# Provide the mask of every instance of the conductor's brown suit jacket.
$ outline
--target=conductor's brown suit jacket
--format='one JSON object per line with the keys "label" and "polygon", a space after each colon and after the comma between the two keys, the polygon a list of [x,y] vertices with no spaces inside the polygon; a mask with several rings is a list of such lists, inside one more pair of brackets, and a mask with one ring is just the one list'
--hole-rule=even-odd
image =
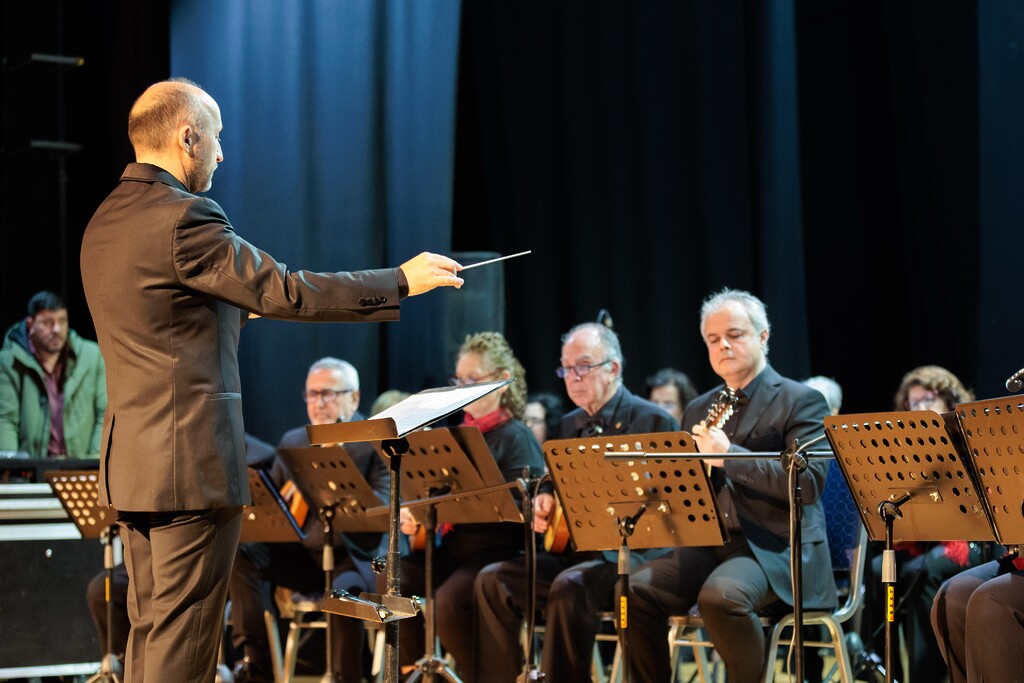
{"label": "conductor's brown suit jacket", "polygon": [[122,511],[174,511],[240,506],[250,503],[237,352],[240,328],[249,313],[272,319],[319,321],[397,320],[400,294],[398,269],[327,273],[292,271],[237,235],[220,206],[210,199],[189,193],[179,181],[156,165],[129,163],[118,186],[97,209],[84,234],[80,261],[84,289],[106,366],[108,399],[100,451],[101,502]]}

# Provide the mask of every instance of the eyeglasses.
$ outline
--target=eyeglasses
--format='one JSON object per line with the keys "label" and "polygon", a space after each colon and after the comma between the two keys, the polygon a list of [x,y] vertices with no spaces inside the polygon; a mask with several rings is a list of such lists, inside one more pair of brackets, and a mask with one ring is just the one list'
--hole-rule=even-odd
{"label": "eyeglasses", "polygon": [[335,400],[339,397],[354,392],[354,389],[342,389],[340,390],[326,389],[324,390],[307,390],[302,393],[304,401],[308,403],[315,403],[321,398],[326,402],[330,402]]}
{"label": "eyeglasses", "polygon": [[932,393],[930,393],[914,401],[908,403],[910,410],[921,410],[930,409],[935,403],[944,401],[941,397]]}
{"label": "eyeglasses", "polygon": [[586,376],[595,368],[611,363],[611,358],[605,361],[594,364],[586,364],[582,363],[567,367],[558,367],[555,371],[556,376],[563,379],[569,375],[570,371],[574,373],[578,379]]}
{"label": "eyeglasses", "polygon": [[501,372],[497,370],[477,378],[468,377],[466,378],[460,378],[456,376],[449,377],[449,385],[454,387],[463,386],[467,386],[482,382],[494,377]]}

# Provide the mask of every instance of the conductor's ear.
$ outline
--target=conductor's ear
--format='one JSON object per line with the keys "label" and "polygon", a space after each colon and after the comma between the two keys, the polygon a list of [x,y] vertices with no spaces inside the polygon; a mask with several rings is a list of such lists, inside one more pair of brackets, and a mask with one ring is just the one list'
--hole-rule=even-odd
{"label": "conductor's ear", "polygon": [[195,133],[191,126],[187,125],[183,125],[178,130],[176,137],[176,142],[182,151],[191,157],[194,155]]}

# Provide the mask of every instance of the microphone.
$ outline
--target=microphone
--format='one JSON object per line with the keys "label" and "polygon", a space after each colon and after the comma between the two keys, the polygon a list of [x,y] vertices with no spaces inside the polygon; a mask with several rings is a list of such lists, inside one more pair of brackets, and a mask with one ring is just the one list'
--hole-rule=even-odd
{"label": "microphone", "polygon": [[610,329],[614,329],[612,318],[610,314],[606,309],[602,308],[599,311],[596,321],[599,324],[601,324]]}
{"label": "microphone", "polygon": [[1007,390],[1011,392],[1017,392],[1021,390],[1022,386],[1024,386],[1024,368],[1022,368],[1008,378],[1005,384]]}

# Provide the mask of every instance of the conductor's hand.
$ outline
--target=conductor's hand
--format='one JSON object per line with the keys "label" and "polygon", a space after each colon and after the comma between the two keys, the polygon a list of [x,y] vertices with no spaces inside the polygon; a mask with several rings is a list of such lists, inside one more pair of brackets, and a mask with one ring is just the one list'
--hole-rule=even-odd
{"label": "conductor's hand", "polygon": [[[699,452],[706,453],[722,453],[727,452],[731,443],[729,439],[722,430],[716,427],[707,427],[703,421],[693,427],[691,432]],[[703,459],[707,465],[715,467],[724,467],[724,459],[720,458]]]}
{"label": "conductor's hand", "polygon": [[460,289],[464,281],[456,273],[463,268],[461,264],[446,256],[427,252],[423,252],[406,262],[400,266],[407,280],[409,288],[409,296],[415,296],[443,286],[453,286]]}
{"label": "conductor's hand", "polygon": [[545,532],[549,526],[549,522],[555,506],[555,499],[553,495],[549,493],[538,493],[534,500],[534,509],[533,528],[534,532],[541,533]]}
{"label": "conductor's hand", "polygon": [[418,523],[408,508],[402,507],[400,510],[400,532],[408,536],[415,536],[417,533],[419,525]]}

